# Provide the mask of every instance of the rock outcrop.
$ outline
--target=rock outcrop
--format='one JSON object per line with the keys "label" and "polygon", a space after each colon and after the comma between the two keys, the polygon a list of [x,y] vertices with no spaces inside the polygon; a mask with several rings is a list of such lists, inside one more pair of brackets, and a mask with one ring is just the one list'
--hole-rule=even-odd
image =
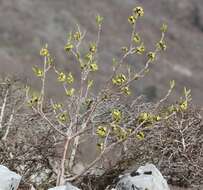
{"label": "rock outcrop", "polygon": [[65,184],[67,185],[61,186],[60,186],[48,189],[49,190],[81,190],[79,189],[78,188],[74,186],[69,183]]}
{"label": "rock outcrop", "polygon": [[121,177],[120,181],[118,182],[116,186],[116,190],[159,190],[170,190],[168,185],[166,181],[163,177],[159,170],[152,164],[147,164],[144,166],[139,167],[137,171],[132,172]]}
{"label": "rock outcrop", "polygon": [[18,187],[21,180],[21,176],[17,174],[16,173],[11,171],[6,167],[2,165],[0,165],[0,190],[17,190]]}

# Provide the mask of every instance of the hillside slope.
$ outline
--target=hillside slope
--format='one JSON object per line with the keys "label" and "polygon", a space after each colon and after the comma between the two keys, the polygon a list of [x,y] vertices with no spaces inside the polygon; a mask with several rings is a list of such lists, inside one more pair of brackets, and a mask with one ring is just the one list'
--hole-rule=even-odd
{"label": "hillside slope", "polygon": [[[202,105],[203,85],[202,87],[203,77],[203,52],[203,0],[144,0],[140,1],[132,0],[128,0],[124,1],[120,0],[57,0],[0,0],[0,73],[13,73],[23,79],[27,77],[31,81],[31,66],[35,64],[40,64],[41,60],[38,54],[40,47],[47,42],[55,56],[57,64],[62,63],[66,70],[70,69],[67,63],[71,61],[65,54],[63,50],[63,46],[66,40],[66,34],[78,24],[89,33],[87,38],[92,40],[96,37],[96,33],[94,21],[95,14],[99,13],[105,17],[105,21],[103,26],[100,53],[100,75],[97,76],[97,81],[102,81],[110,74],[108,67],[111,62],[112,58],[119,55],[121,46],[125,45],[129,38],[130,28],[127,19],[133,7],[141,4],[145,9],[145,16],[142,22],[138,22],[138,31],[142,31],[147,46],[151,48],[160,35],[159,28],[162,22],[167,22],[169,26],[169,30],[167,35],[168,49],[166,53],[159,58],[158,64],[154,66],[150,75],[143,81],[136,85],[136,92],[141,93],[143,92],[148,94],[150,100],[166,93],[168,86],[169,80],[176,79],[177,87],[174,97],[180,96],[183,86],[186,86],[192,89],[193,99]],[[135,57],[127,60],[138,68],[143,66]],[[56,94],[55,88],[50,88],[49,92],[52,96]],[[38,86],[38,82],[34,80],[32,83]],[[74,72],[77,74],[75,67]]]}

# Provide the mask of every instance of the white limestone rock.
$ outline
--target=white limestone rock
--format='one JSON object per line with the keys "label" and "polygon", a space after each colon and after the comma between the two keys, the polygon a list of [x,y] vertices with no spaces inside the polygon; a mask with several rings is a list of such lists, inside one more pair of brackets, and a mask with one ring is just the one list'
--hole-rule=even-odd
{"label": "white limestone rock", "polygon": [[17,190],[18,187],[21,180],[21,176],[17,174],[16,173],[11,171],[6,167],[2,165],[0,165],[0,190]]}
{"label": "white limestone rock", "polygon": [[67,184],[63,186],[58,186],[53,188],[47,189],[50,190],[81,190],[79,189],[78,188],[74,186],[69,183],[67,183]]}
{"label": "white limestone rock", "polygon": [[120,180],[117,184],[116,186],[116,190],[159,190],[170,190],[168,185],[166,181],[163,177],[159,170],[152,164],[147,164],[144,166],[142,166],[138,168],[138,170],[126,175],[122,176]]}

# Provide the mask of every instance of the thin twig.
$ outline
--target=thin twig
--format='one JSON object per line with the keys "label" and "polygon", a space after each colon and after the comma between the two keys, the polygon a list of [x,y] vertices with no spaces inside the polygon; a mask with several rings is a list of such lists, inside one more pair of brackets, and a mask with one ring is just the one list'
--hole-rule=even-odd
{"label": "thin twig", "polygon": [[5,109],[8,96],[9,90],[10,89],[7,89],[4,97],[3,103],[1,108],[0,119],[0,130],[3,126],[3,118],[5,113]]}

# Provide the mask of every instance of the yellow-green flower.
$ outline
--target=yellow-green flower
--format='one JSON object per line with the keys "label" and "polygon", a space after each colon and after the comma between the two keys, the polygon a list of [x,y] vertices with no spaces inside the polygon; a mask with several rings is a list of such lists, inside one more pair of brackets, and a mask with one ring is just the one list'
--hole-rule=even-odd
{"label": "yellow-green flower", "polygon": [[59,115],[58,118],[60,122],[66,122],[68,118],[67,115],[67,113],[63,113]]}
{"label": "yellow-green flower", "polygon": [[108,94],[103,94],[102,99],[102,101],[107,100],[108,100],[109,96]]}
{"label": "yellow-green flower", "polygon": [[163,25],[162,23],[161,30],[164,34],[166,32],[168,28],[167,24],[164,23]]}
{"label": "yellow-green flower", "polygon": [[62,108],[62,104],[58,103],[56,103],[52,105],[53,109],[56,110],[61,109]]}
{"label": "yellow-green flower", "polygon": [[86,60],[91,61],[93,60],[93,54],[90,52],[86,54],[85,57]]}
{"label": "yellow-green flower", "polygon": [[69,96],[70,97],[74,95],[75,89],[73,88],[69,88],[71,89],[66,89],[66,91],[65,91],[67,96]]}
{"label": "yellow-green flower", "polygon": [[92,53],[96,53],[97,48],[95,43],[91,43],[89,47],[89,51]]}
{"label": "yellow-green flower", "polygon": [[166,50],[166,46],[167,48],[165,41],[164,40],[160,40],[157,44],[157,46],[159,50],[164,50],[162,51]]}
{"label": "yellow-green flower", "polygon": [[32,97],[28,102],[29,105],[32,106],[38,103],[40,98],[38,97],[40,96],[33,95]]}
{"label": "yellow-green flower", "polygon": [[87,110],[89,110],[90,109],[93,102],[94,101],[90,98],[87,98],[85,101],[85,105],[87,106]]}
{"label": "yellow-green flower", "polygon": [[87,68],[87,64],[83,63],[82,64],[81,62],[80,67],[82,70],[86,68]]}
{"label": "yellow-green flower", "polygon": [[72,84],[74,82],[74,78],[71,72],[70,71],[66,77],[66,80],[68,84]]}
{"label": "yellow-green flower", "polygon": [[120,122],[120,121],[122,117],[122,112],[121,111],[117,109],[113,109],[111,115],[112,113],[112,119],[116,122]]}
{"label": "yellow-green flower", "polygon": [[31,106],[35,106],[37,103],[38,105],[38,103],[40,100],[40,95],[37,93],[32,93],[31,97],[28,101],[28,105]]}
{"label": "yellow-green flower", "polygon": [[121,48],[124,53],[128,52],[128,48],[124,46]]}
{"label": "yellow-green flower", "polygon": [[73,36],[74,40],[79,41],[81,38],[81,32],[77,31],[78,32],[75,32]]}
{"label": "yellow-green flower", "polygon": [[184,101],[180,103],[180,108],[182,111],[186,111],[188,108],[188,104],[187,100]]}
{"label": "yellow-green flower", "polygon": [[90,71],[97,71],[98,69],[98,65],[96,63],[92,63],[91,65],[90,63]]}
{"label": "yellow-green flower", "polygon": [[66,79],[66,75],[62,72],[58,74],[58,76],[57,80],[60,82],[65,82]]}
{"label": "yellow-green flower", "polygon": [[130,87],[125,86],[127,87],[124,87],[120,90],[126,95],[130,95],[131,93],[130,89],[128,88]]}
{"label": "yellow-green flower", "polygon": [[150,61],[154,61],[156,57],[156,53],[152,52],[149,52],[147,56]]}
{"label": "yellow-green flower", "polygon": [[133,25],[133,23],[134,25],[136,21],[136,17],[132,15],[128,17],[128,22]]}
{"label": "yellow-green flower", "polygon": [[146,112],[144,112],[139,115],[139,120],[142,121],[147,120],[149,116],[150,115]]}
{"label": "yellow-green flower", "polygon": [[137,137],[139,140],[143,140],[145,137],[144,133],[142,132],[138,132]]}
{"label": "yellow-green flower", "polygon": [[43,77],[44,73],[44,71],[42,69],[35,66],[32,68],[32,69],[34,73],[37,77]]}
{"label": "yellow-green flower", "polygon": [[98,127],[96,132],[98,136],[102,138],[106,137],[107,133],[107,127],[101,126]]}
{"label": "yellow-green flower", "polygon": [[144,9],[141,7],[139,6],[133,9],[134,14],[141,17],[144,16]]}
{"label": "yellow-green flower", "polygon": [[143,43],[141,45],[136,48],[136,53],[141,55],[142,54],[145,52],[145,47]]}
{"label": "yellow-green flower", "polygon": [[40,50],[40,55],[43,56],[49,56],[49,52],[47,47],[43,48]]}
{"label": "yellow-green flower", "polygon": [[104,149],[104,143],[102,141],[101,143],[97,143],[97,147],[98,147],[100,151]]}
{"label": "yellow-green flower", "polygon": [[69,43],[65,45],[64,50],[68,52],[74,48],[72,47],[74,47],[72,43]]}
{"label": "yellow-green flower", "polygon": [[158,115],[154,117],[155,121],[160,121],[162,119],[161,116]]}
{"label": "yellow-green flower", "polygon": [[123,74],[119,74],[115,76],[116,77],[112,79],[113,84],[121,86],[119,85],[122,85],[125,81],[126,83],[126,79],[127,80],[125,75]]}
{"label": "yellow-green flower", "polygon": [[141,115],[138,116],[138,121],[141,123],[145,121],[146,122],[152,122],[154,117],[153,115],[147,112],[143,112],[139,114]]}
{"label": "yellow-green flower", "polygon": [[136,33],[133,37],[133,42],[137,44],[138,43],[140,43],[141,39],[138,33]]}
{"label": "yellow-green flower", "polygon": [[96,17],[96,23],[99,25],[103,24],[102,23],[104,18],[102,16],[98,15]]}

